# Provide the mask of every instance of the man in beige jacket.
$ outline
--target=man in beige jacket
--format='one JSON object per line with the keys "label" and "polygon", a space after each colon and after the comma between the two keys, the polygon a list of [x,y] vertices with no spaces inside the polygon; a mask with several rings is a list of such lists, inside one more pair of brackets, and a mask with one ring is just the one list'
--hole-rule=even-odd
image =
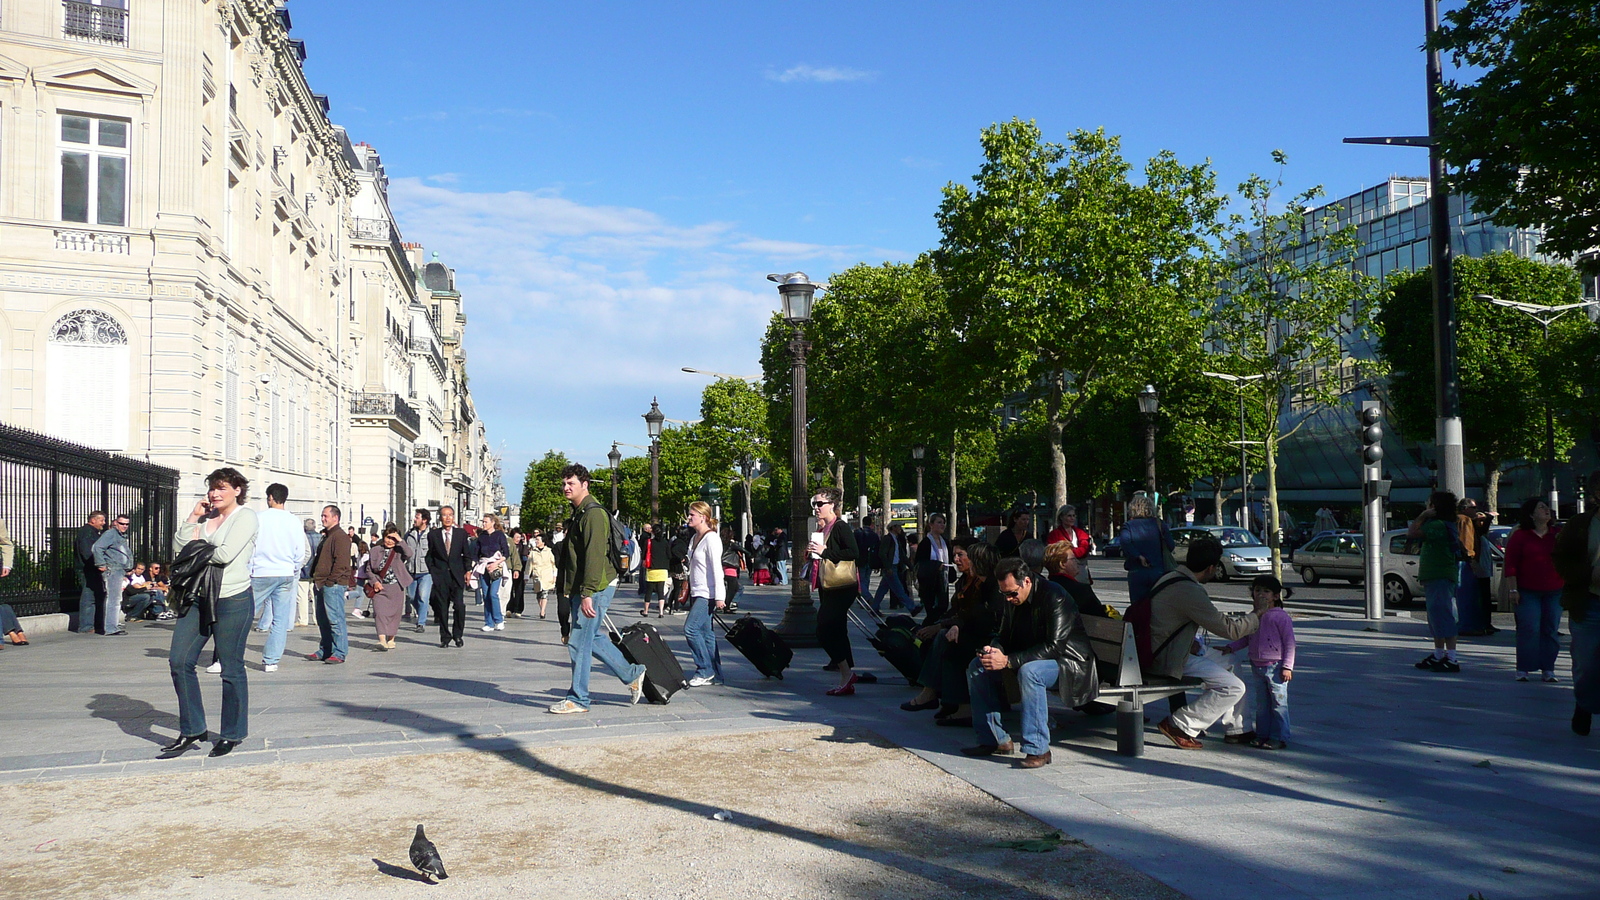
{"label": "man in beige jacket", "polygon": [[14,547],[4,520],[0,518],[0,577],[9,576],[13,567],[14,559]]}
{"label": "man in beige jacket", "polygon": [[1235,641],[1257,631],[1260,621],[1255,613],[1225,615],[1215,607],[1203,584],[1213,580],[1220,569],[1223,550],[1216,538],[1203,537],[1190,544],[1185,564],[1161,577],[1151,588],[1151,645],[1154,655],[1151,675],[1170,678],[1193,677],[1203,680],[1205,691],[1194,701],[1165,718],[1157,728],[1181,749],[1201,749],[1199,735],[1222,718],[1228,743],[1246,743],[1255,736],[1243,728],[1242,706],[1246,696],[1245,684],[1230,671],[1219,650],[1207,647],[1196,635],[1201,630]]}

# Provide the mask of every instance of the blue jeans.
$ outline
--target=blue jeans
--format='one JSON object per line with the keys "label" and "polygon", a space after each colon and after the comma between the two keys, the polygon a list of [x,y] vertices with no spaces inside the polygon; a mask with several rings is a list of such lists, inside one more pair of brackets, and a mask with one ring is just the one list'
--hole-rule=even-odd
{"label": "blue jeans", "polygon": [[426,628],[428,612],[431,600],[432,578],[431,572],[418,575],[414,575],[412,584],[407,591],[406,610],[410,611],[414,610],[417,624]]}
{"label": "blue jeans", "polygon": [[297,586],[297,576],[290,575],[277,577],[253,577],[251,581],[259,627],[268,632],[263,650],[262,661],[265,666],[279,663],[286,641],[287,633],[293,623]]}
{"label": "blue jeans", "polygon": [[1252,663],[1256,704],[1254,723],[1254,730],[1258,739],[1288,742],[1291,735],[1288,700],[1288,684],[1282,680],[1282,662],[1263,664]]}
{"label": "blue jeans", "polygon": [[720,682],[723,678],[719,651],[712,625],[712,615],[711,602],[707,597],[693,597],[685,622],[684,633],[696,666],[694,677],[715,679]]}
{"label": "blue jeans", "polygon": [[1581,620],[1574,616],[1569,616],[1569,628],[1571,636],[1570,650],[1572,657],[1575,701],[1578,708],[1594,714],[1600,713],[1600,598],[1590,595],[1587,599],[1587,607]]}
{"label": "blue jeans", "polygon": [[340,584],[322,587],[314,587],[316,612],[320,636],[318,655],[324,659],[334,656],[344,659],[348,654],[347,611],[346,606],[347,588]]}
{"label": "blue jeans", "polygon": [[1130,602],[1137,601],[1147,596],[1157,580],[1165,573],[1162,569],[1155,566],[1133,568],[1126,570]]}
{"label": "blue jeans", "polygon": [[892,598],[908,609],[913,605],[895,567],[891,566],[882,570],[879,585],[871,604],[874,611],[881,611],[881,604],[886,591],[890,592]]}
{"label": "blue jeans", "polygon": [[99,599],[104,590],[104,577],[98,570],[80,566],[80,579],[83,584],[79,602],[79,614],[78,633],[93,633],[96,629],[96,620],[99,609]]}
{"label": "blue jeans", "polygon": [[1490,624],[1482,607],[1479,583],[1469,563],[1462,561],[1459,565],[1458,584],[1456,591],[1456,607],[1459,630],[1471,633],[1486,631]]}
{"label": "blue jeans", "polygon": [[1562,612],[1559,590],[1546,591],[1520,590],[1520,599],[1514,609],[1517,632],[1516,669],[1520,672],[1539,671],[1552,674],[1560,649],[1558,634]]}
{"label": "blue jeans", "polygon": [[785,584],[789,583],[789,578],[790,560],[786,558],[776,561],[776,565],[779,582]]}
{"label": "blue jeans", "polygon": [[479,592],[484,608],[483,612],[484,626],[493,627],[504,622],[504,615],[499,594],[499,585],[502,577],[493,577],[485,575],[479,579]]}
{"label": "blue jeans", "polygon": [[[1030,756],[1048,753],[1050,737],[1048,722],[1049,689],[1055,686],[1059,678],[1059,665],[1054,659],[1042,659],[1025,663],[1016,671],[1022,696],[1022,751]],[[967,679],[971,700],[973,723],[979,745],[999,745],[1010,741],[1010,734],[1002,727],[1000,710],[1006,698],[1001,671],[983,670],[978,659],[974,659],[967,667]]]}
{"label": "blue jeans", "polygon": [[865,598],[871,597],[870,586],[872,570],[864,566],[858,566],[858,578],[860,586],[860,595]]}
{"label": "blue jeans", "polygon": [[1431,635],[1436,640],[1454,639],[1459,632],[1456,608],[1456,595],[1457,585],[1455,579],[1432,579],[1424,582],[1427,619]]}
{"label": "blue jeans", "polygon": [[195,665],[205,644],[214,638],[216,650],[223,667],[221,677],[223,684],[221,740],[240,741],[248,735],[248,695],[246,671],[243,659],[254,607],[252,593],[247,591],[218,600],[212,637],[201,635],[199,629],[199,612],[194,606],[176,622],[169,652],[169,666],[179,705],[179,729],[182,736],[207,734],[205,708]]}
{"label": "blue jeans", "polygon": [[572,611],[568,650],[572,668],[572,684],[566,699],[586,709],[590,707],[589,680],[592,666],[591,657],[598,659],[609,672],[625,684],[631,683],[646,671],[644,666],[629,663],[615,644],[604,633],[606,612],[617,588],[615,584],[591,595],[595,616],[591,618],[581,612],[582,595],[574,592],[569,599]]}

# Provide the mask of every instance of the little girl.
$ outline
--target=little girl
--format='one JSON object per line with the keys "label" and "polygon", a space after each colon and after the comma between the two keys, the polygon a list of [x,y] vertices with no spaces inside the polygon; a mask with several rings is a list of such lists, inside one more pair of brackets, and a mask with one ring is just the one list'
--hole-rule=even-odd
{"label": "little girl", "polygon": [[1288,707],[1288,684],[1292,679],[1295,662],[1295,640],[1290,616],[1282,607],[1282,601],[1293,593],[1271,575],[1259,575],[1252,581],[1251,594],[1260,623],[1257,632],[1224,646],[1224,652],[1233,653],[1248,645],[1255,682],[1256,704],[1253,747],[1275,750],[1285,749],[1290,735]]}

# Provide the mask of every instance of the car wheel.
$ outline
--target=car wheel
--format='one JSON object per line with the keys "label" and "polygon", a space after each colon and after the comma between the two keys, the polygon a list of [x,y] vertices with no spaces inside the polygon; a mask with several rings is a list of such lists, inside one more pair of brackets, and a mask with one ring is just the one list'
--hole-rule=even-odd
{"label": "car wheel", "polygon": [[1391,574],[1384,577],[1384,602],[1387,607],[1400,607],[1409,603],[1411,599],[1411,593],[1403,578],[1398,575]]}
{"label": "car wheel", "polygon": [[1229,572],[1227,563],[1224,562],[1219,566],[1218,577],[1219,582],[1227,582],[1234,576]]}
{"label": "car wheel", "polygon": [[1301,576],[1305,584],[1313,586],[1317,585],[1320,579],[1315,570],[1309,566],[1305,566],[1300,571]]}

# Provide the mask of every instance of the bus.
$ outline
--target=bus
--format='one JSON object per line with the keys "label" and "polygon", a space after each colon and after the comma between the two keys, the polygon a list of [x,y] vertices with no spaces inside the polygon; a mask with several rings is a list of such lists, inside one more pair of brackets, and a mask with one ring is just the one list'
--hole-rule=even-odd
{"label": "bus", "polygon": [[892,499],[889,504],[888,519],[884,527],[898,523],[908,533],[915,533],[917,529],[917,515],[918,503],[916,499]]}

